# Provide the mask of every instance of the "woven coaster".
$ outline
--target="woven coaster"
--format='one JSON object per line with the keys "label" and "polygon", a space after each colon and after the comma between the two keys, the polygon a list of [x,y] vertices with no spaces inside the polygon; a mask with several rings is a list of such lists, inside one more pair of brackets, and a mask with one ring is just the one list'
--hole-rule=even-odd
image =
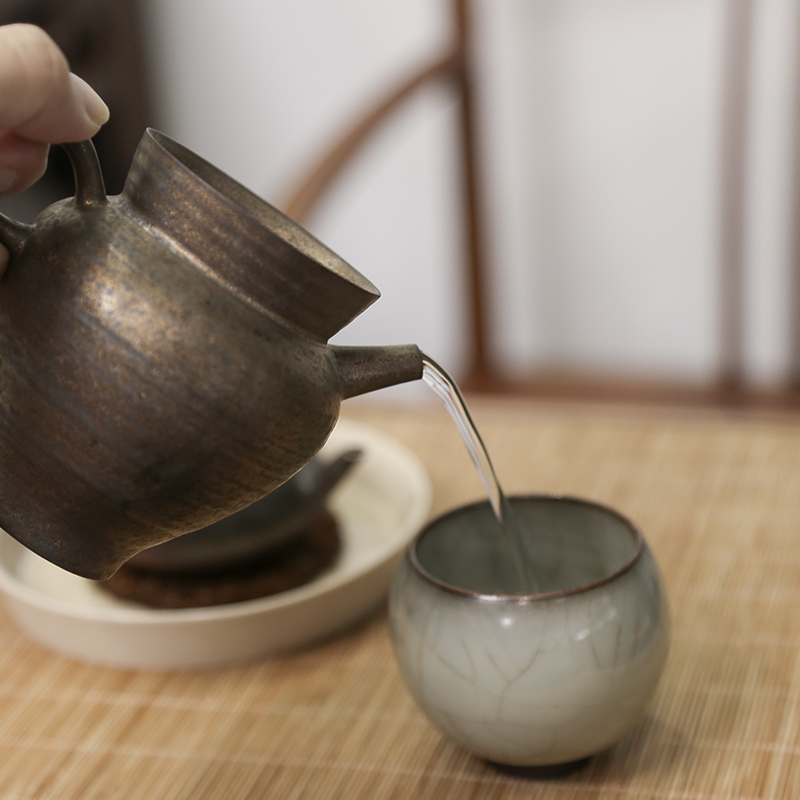
{"label": "woven coaster", "polygon": [[191,608],[235,603],[272,595],[302,586],[316,577],[333,563],[340,550],[340,535],[337,521],[331,513],[325,510],[309,524],[307,532],[286,545],[267,554],[262,559],[241,566],[210,574],[194,575],[167,575],[124,566],[109,579],[101,584],[106,591],[122,599],[161,609]]}

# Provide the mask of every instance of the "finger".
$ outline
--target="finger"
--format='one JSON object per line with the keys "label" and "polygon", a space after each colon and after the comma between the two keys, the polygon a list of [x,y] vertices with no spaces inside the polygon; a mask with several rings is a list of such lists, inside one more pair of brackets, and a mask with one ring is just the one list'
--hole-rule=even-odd
{"label": "finger", "polygon": [[47,158],[49,147],[46,143],[27,140],[10,133],[0,133],[0,197],[10,195],[23,190],[39,179],[43,174],[47,165]]}
{"label": "finger", "polygon": [[85,82],[70,73],[67,60],[50,37],[38,27],[22,24],[0,26],[0,130],[13,131],[22,137],[42,142],[78,141],[93,136],[108,117],[108,110],[102,101]]}

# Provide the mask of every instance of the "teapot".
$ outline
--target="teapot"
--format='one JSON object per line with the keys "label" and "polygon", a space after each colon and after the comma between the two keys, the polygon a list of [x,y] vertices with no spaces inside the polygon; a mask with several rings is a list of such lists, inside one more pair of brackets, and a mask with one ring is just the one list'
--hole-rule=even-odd
{"label": "teapot", "polygon": [[12,254],[0,284],[0,527],[38,554],[65,569],[87,578],[104,579],[138,551],[217,521],[253,503],[287,480],[317,453],[335,425],[342,399],[422,377],[422,356],[417,346],[356,347],[331,345],[327,341],[380,296],[372,283],[293,221],[209,163],[160,132],[150,129],[143,134],[121,195],[108,197],[92,141],[64,145],[75,173],[75,196],[48,206],[30,226],[0,215],[0,241]]}

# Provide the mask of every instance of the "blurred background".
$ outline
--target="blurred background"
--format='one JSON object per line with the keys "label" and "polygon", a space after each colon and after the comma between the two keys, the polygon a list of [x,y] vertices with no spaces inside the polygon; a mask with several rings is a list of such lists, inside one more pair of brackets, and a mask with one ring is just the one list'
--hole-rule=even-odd
{"label": "blurred background", "polygon": [[[796,0],[334,0],[50,0],[0,0],[0,22],[33,21],[48,29],[68,54],[73,67],[97,88],[111,107],[111,121],[97,141],[111,193],[118,192],[144,125],[165,131],[280,208],[294,209],[299,186],[343,136],[428,65],[440,65],[373,129],[342,171],[302,212],[304,225],[379,286],[384,297],[335,339],[343,343],[417,343],[471,389],[532,394],[676,399],[687,402],[797,404],[798,334],[798,107],[800,8]],[[52,195],[72,194],[68,166],[54,148],[52,172],[34,191],[1,205],[4,211],[24,219]],[[420,395],[417,386],[386,390],[387,400]],[[470,198],[479,212],[468,217]]]}

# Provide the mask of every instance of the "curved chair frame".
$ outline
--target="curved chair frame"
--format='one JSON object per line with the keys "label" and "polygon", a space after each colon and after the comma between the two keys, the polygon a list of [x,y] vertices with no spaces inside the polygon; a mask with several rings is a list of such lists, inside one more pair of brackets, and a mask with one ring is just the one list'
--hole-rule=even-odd
{"label": "curved chair frame", "polygon": [[[444,55],[418,70],[390,90],[351,127],[314,165],[282,207],[287,214],[300,222],[307,219],[324,194],[365,143],[396,110],[421,89],[436,81],[448,81],[459,95],[459,127],[464,196],[464,226],[467,248],[466,278],[470,325],[466,334],[469,356],[468,374],[462,381],[465,390],[608,400],[647,401],[724,406],[800,407],[800,378],[790,379],[785,390],[770,393],[750,391],[745,382],[744,349],[744,237],[746,198],[745,168],[746,164],[751,36],[754,0],[730,0],[726,8],[725,51],[722,122],[719,243],[720,271],[719,374],[709,385],[691,386],[662,383],[588,379],[578,376],[535,376],[521,380],[508,380],[491,365],[491,328],[487,300],[490,291],[486,260],[486,240],[480,180],[475,89],[472,58],[473,27],[470,0],[449,0],[454,24],[454,36]],[[795,348],[800,354],[800,332],[795,333]],[[795,248],[800,262],[800,235]],[[796,372],[800,376],[800,355]]]}

